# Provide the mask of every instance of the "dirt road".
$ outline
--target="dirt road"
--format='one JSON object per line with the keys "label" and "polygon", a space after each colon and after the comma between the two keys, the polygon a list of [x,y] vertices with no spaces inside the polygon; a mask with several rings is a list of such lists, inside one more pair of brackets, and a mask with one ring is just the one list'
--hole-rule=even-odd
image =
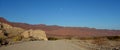
{"label": "dirt road", "polygon": [[74,44],[68,41],[64,40],[59,40],[57,41],[34,41],[26,42],[18,44],[10,45],[5,47],[1,47],[0,50],[87,50],[87,49]]}

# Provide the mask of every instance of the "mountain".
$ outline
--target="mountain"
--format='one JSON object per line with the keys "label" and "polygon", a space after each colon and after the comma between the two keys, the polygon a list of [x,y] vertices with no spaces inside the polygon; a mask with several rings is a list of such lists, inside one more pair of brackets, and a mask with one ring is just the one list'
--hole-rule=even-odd
{"label": "mountain", "polygon": [[0,22],[9,24],[10,26],[11,24],[11,23],[2,17],[0,17]]}
{"label": "mountain", "polygon": [[84,27],[66,27],[54,25],[50,25],[40,24],[35,25],[24,23],[14,22],[10,22],[5,19],[1,17],[0,18],[0,22],[2,22],[10,25],[15,27],[19,27],[25,29],[40,29],[45,31],[48,37],[56,36],[59,37],[85,37],[98,36],[119,36],[120,34],[120,30],[113,30],[103,29],[99,29]]}

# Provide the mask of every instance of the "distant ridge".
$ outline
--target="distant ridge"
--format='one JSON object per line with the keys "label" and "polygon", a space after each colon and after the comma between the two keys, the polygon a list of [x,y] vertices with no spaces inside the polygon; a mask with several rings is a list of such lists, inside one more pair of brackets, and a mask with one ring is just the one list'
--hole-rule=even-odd
{"label": "distant ridge", "polygon": [[2,17],[0,17],[0,22],[6,23],[10,25],[12,24],[4,18]]}
{"label": "distant ridge", "polygon": [[120,34],[120,30],[114,30],[100,29],[91,28],[83,27],[67,27],[59,26],[55,25],[51,26],[43,24],[32,25],[30,24],[25,23],[11,22],[7,21],[5,18],[1,17],[0,18],[0,22],[8,24],[15,27],[19,27],[25,29],[40,29],[45,31],[47,35],[47,36],[51,37],[52,36],[65,37],[86,37],[91,36],[89,37],[94,36],[119,36]]}

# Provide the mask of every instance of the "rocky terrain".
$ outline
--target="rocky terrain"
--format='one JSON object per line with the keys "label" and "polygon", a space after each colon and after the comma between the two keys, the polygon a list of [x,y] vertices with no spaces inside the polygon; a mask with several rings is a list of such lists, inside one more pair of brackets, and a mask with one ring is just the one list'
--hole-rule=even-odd
{"label": "rocky terrain", "polygon": [[15,43],[19,41],[24,41],[37,40],[47,40],[46,34],[45,31],[39,30],[31,30],[33,29],[29,30],[26,30],[18,27],[14,27],[10,25],[0,22],[0,46],[7,45]]}
{"label": "rocky terrain", "polygon": [[36,39],[44,40],[48,40],[46,36],[45,31],[39,30],[27,30],[22,33],[20,34],[25,38],[29,38],[30,37]]}
{"label": "rocky terrain", "polygon": [[55,26],[57,25],[50,26],[42,24],[34,25],[24,23],[10,22],[4,19],[5,18],[0,18],[0,50],[120,50],[120,30],[115,30],[99,29],[83,27],[69,27]]}
{"label": "rocky terrain", "polygon": [[103,45],[105,46],[102,46],[90,43],[91,42],[94,40],[57,40],[55,41],[29,41],[25,42],[12,45],[6,46],[1,47],[0,50],[120,50],[120,42],[110,41],[106,41],[109,43],[105,44]]}
{"label": "rocky terrain", "polygon": [[35,25],[25,23],[15,22],[10,22],[5,19],[1,17],[0,20],[0,22],[6,23],[14,27],[17,27],[29,30],[30,29],[34,29],[32,30],[39,29],[45,31],[47,35],[47,37],[56,37],[54,36],[61,37],[79,37],[77,38],[82,37],[89,37],[87,36],[91,37],[95,36],[93,37],[97,36],[95,37],[102,36],[119,36],[120,34],[120,30],[113,30],[103,29],[99,29],[84,27],[66,27],[54,25],[37,24]]}

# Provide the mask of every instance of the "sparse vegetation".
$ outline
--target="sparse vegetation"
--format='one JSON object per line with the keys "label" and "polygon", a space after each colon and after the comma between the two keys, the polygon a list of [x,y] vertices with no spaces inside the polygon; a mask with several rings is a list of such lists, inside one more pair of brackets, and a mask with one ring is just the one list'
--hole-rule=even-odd
{"label": "sparse vegetation", "polygon": [[8,41],[7,41],[5,36],[0,36],[0,46],[3,45],[7,45],[8,43]]}
{"label": "sparse vegetation", "polygon": [[83,40],[93,40],[102,38],[106,38],[104,37],[82,37],[78,39]]}
{"label": "sparse vegetation", "polygon": [[102,37],[102,39],[115,40],[119,40],[120,38],[120,36],[103,36],[99,37],[82,37],[78,39],[83,40],[92,40],[101,39]]}
{"label": "sparse vegetation", "polygon": [[58,40],[58,38],[52,37],[48,37],[48,40]]}
{"label": "sparse vegetation", "polygon": [[13,37],[12,36],[12,40],[15,42],[16,41],[21,41],[22,40],[22,36],[18,35]]}
{"label": "sparse vegetation", "polygon": [[31,41],[37,41],[38,39],[33,38],[35,37],[30,36],[29,39]]}
{"label": "sparse vegetation", "polygon": [[107,39],[112,40],[120,40],[120,36],[107,36]]}
{"label": "sparse vegetation", "polygon": [[92,42],[92,44],[103,45],[108,43],[106,41],[108,40],[105,38],[101,38],[97,39],[94,39]]}
{"label": "sparse vegetation", "polygon": [[4,35],[7,36],[8,36],[8,34],[5,30],[4,32]]}

